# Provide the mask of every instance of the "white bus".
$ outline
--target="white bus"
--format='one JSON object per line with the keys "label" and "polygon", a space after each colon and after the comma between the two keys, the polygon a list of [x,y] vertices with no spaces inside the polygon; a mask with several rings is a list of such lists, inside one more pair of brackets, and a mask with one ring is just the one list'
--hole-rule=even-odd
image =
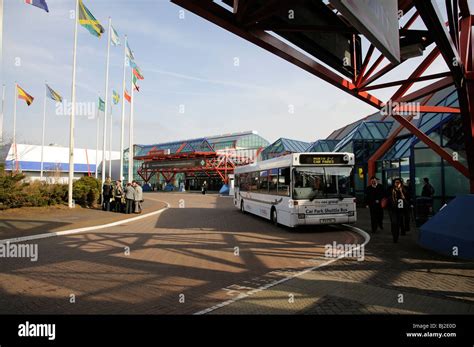
{"label": "white bus", "polygon": [[313,153],[295,153],[239,167],[234,170],[235,178],[234,205],[244,213],[248,212],[269,219],[274,223],[292,227],[303,225],[350,223],[356,222],[356,208],[355,199],[351,192],[351,177],[354,164],[354,153]]}

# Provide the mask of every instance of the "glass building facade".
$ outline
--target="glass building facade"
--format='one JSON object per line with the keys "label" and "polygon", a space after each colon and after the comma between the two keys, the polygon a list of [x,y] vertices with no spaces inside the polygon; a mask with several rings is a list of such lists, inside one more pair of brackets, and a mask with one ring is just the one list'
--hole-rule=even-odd
{"label": "glass building facade", "polygon": [[[404,128],[398,135],[394,143],[376,163],[376,175],[388,189],[394,178],[402,177],[405,182],[410,179],[414,196],[420,196],[423,184],[423,178],[428,177],[435,190],[434,207],[435,212],[458,194],[467,194],[469,190],[469,182],[462,174],[450,165],[431,149]],[[356,159],[356,166],[354,172],[354,180],[355,194],[359,201],[363,200],[364,191],[368,183],[367,170],[367,161],[384,142],[387,137],[401,125],[393,119],[376,113],[360,121],[348,125],[333,132],[327,140],[339,140],[334,150],[341,152],[346,151],[355,153]],[[412,123],[426,134],[435,142],[449,152],[456,156],[461,163],[467,166],[466,154],[464,149],[463,132],[460,113],[423,113],[412,119]],[[457,93],[452,86],[433,94],[428,104],[432,105],[452,107],[459,107]]]}
{"label": "glass building facade", "polygon": [[[245,132],[235,133],[192,139],[147,145],[134,145],[134,156],[142,156],[146,155],[152,150],[162,150],[170,154],[200,152],[209,152],[226,153],[231,154],[235,161],[248,159],[254,161],[262,149],[269,145],[269,142],[262,137],[255,131],[249,131]],[[210,190],[220,189],[222,182],[220,177],[209,177],[205,172],[201,173],[197,172],[192,178],[184,176],[186,174],[177,174],[174,178],[173,185],[177,187],[181,182],[185,182],[187,186],[196,187],[200,186],[205,179],[207,181]],[[142,178],[138,174],[138,170],[142,165],[142,161],[138,160],[134,160],[134,180],[142,182]],[[125,181],[128,181],[128,161],[129,149],[124,150],[124,171]],[[148,183],[162,185],[164,181],[164,177],[157,177],[155,174]]]}
{"label": "glass building facade", "polygon": [[367,184],[366,175],[368,168],[367,163],[369,159],[384,142],[390,132],[393,125],[393,121],[383,121],[367,120],[359,123],[348,133],[339,142],[334,149],[335,152],[349,152],[355,154],[355,165],[353,181],[354,192],[358,200],[363,200],[365,189]]}

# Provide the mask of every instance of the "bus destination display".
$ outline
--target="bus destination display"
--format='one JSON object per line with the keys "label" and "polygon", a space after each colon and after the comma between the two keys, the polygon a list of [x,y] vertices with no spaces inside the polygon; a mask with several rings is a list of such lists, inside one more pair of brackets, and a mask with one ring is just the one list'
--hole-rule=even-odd
{"label": "bus destination display", "polygon": [[303,154],[299,156],[299,158],[300,164],[317,165],[327,165],[342,164],[346,164],[349,162],[346,160],[344,160],[344,155],[319,155]]}

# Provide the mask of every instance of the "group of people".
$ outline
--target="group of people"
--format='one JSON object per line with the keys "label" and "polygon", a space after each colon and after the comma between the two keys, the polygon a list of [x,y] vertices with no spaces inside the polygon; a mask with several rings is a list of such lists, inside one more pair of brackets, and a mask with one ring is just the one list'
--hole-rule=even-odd
{"label": "group of people", "polygon": [[108,176],[103,185],[102,192],[102,209],[105,211],[111,211],[124,213],[128,214],[135,213],[139,214],[142,213],[143,193],[142,187],[138,182],[134,181],[127,183],[125,187],[123,187],[122,182],[118,179],[113,185],[111,178]]}
{"label": "group of people", "polygon": [[[372,233],[376,233],[378,228],[383,229],[384,209],[388,209],[391,223],[391,231],[394,243],[397,243],[400,235],[406,235],[410,230],[410,217],[414,202],[412,198],[412,188],[409,179],[404,185],[403,178],[397,178],[392,181],[392,186],[387,193],[374,175],[370,180],[370,185],[366,188],[365,195],[366,206],[370,209],[371,225],[371,229]],[[422,197],[433,198],[435,192],[433,187],[430,183],[428,178],[423,178],[424,183],[422,191]]]}

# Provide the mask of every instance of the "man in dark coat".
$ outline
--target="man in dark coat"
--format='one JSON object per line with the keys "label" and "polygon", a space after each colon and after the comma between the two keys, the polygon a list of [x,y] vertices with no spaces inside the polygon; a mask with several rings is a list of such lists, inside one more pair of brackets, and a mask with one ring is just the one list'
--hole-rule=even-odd
{"label": "man in dark coat", "polygon": [[405,235],[404,222],[403,218],[405,209],[408,203],[406,196],[406,190],[400,178],[393,179],[393,185],[390,191],[390,207],[391,229],[392,234],[394,243],[397,243],[401,231],[401,235]]}
{"label": "man in dark coat", "polygon": [[110,177],[107,177],[103,185],[103,190],[102,195],[103,193],[103,204],[102,209],[105,211],[110,211],[110,204],[111,200],[113,197],[113,188]]}
{"label": "man in dark coat", "polygon": [[378,183],[377,177],[373,176],[370,180],[370,185],[366,188],[365,193],[365,201],[367,206],[370,210],[371,222],[371,227],[372,233],[376,233],[378,227],[383,231],[383,209],[381,203],[384,196],[384,191],[382,185]]}

